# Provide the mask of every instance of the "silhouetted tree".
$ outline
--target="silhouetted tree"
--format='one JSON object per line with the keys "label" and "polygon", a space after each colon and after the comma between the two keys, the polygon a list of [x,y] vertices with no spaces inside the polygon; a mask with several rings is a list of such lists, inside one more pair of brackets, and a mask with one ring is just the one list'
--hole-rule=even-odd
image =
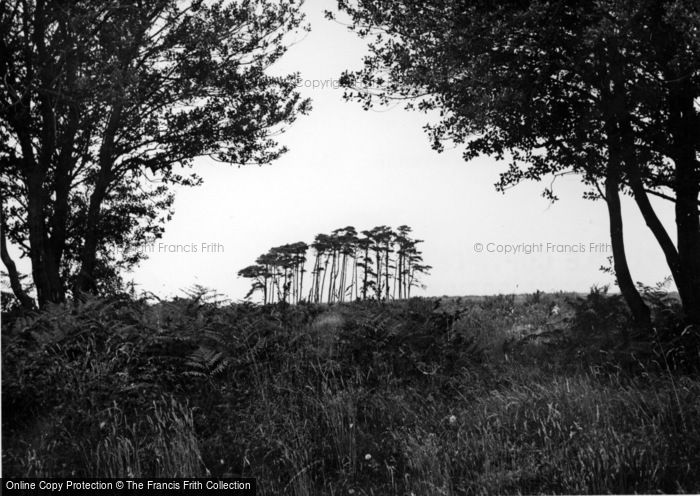
{"label": "silhouetted tree", "polygon": [[[441,150],[445,141],[465,144],[467,160],[483,153],[501,158],[512,157],[512,164],[499,183],[501,190],[524,179],[540,180],[546,176],[575,172],[594,188],[589,197],[607,200],[618,283],[639,324],[648,326],[648,310],[634,287],[625,259],[618,191],[631,192],[638,207],[662,249],[681,296],[689,322],[700,323],[700,215],[698,211],[700,128],[697,100],[700,96],[700,8],[698,2],[605,0],[600,2],[501,2],[497,5],[473,1],[445,2],[441,0],[423,2],[360,0],[339,0],[340,8],[351,15],[351,25],[360,35],[373,38],[363,71],[345,74],[341,81],[366,107],[394,99],[408,101],[411,108],[440,111],[441,121],[428,127],[434,148]],[[673,242],[649,202],[649,194],[675,202],[677,246]],[[550,188],[544,194],[556,198]]]}
{"label": "silhouetted tree", "polygon": [[263,294],[263,304],[268,304],[268,280],[270,275],[265,266],[261,265],[252,265],[247,267],[246,267],[238,272],[239,277],[245,277],[253,280],[251,288],[244,298],[248,299],[255,291],[261,290]]}
{"label": "silhouetted tree", "polygon": [[[100,3],[83,0],[11,0],[0,3],[0,161],[2,168],[3,236],[30,258],[39,306],[64,299],[69,280],[77,291],[95,291],[110,265],[116,263],[113,247],[126,254],[135,245],[160,235],[171,204],[170,184],[198,185],[196,176],[179,172],[178,166],[189,166],[195,157],[209,156],[218,161],[238,164],[271,162],[286,150],[274,141],[273,135],[309,108],[296,91],[296,75],[270,77],[265,70],[284,53],[287,33],[298,28],[302,19],[297,3],[244,0],[240,2],[159,0],[148,1],[112,0]],[[123,259],[127,265],[140,259],[131,252]],[[16,280],[11,287],[22,290]]]}
{"label": "silhouetted tree", "polygon": [[370,251],[372,243],[370,231],[362,231],[363,237],[358,238],[358,246],[361,258],[357,265],[362,271],[362,275],[361,300],[367,300],[368,293],[372,288],[373,283],[371,278],[375,276],[371,266],[372,262],[370,255]]}
{"label": "silhouetted tree", "polygon": [[[256,260],[256,264],[242,269],[237,275],[253,280],[252,286],[246,298],[260,290],[263,295],[263,303],[285,302],[298,303],[304,293],[303,283],[307,260],[307,253],[310,246],[314,251],[308,301],[315,303],[326,303],[344,302],[349,294],[366,301],[372,292],[377,300],[396,298],[396,286],[399,286],[399,297],[410,297],[410,288],[420,285],[416,274],[427,274],[431,266],[422,265],[422,255],[416,246],[422,241],[409,238],[411,228],[404,225],[395,233],[389,226],[380,226],[364,231],[359,235],[353,225],[337,229],[328,234],[317,234],[311,246],[301,242],[274,247]],[[395,288],[391,292],[392,282]]]}

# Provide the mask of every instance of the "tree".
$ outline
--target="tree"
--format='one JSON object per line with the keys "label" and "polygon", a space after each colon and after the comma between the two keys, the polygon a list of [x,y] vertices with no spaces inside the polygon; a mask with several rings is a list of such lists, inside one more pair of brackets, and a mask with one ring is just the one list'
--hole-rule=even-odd
{"label": "tree", "polygon": [[[414,240],[409,236],[413,229],[406,225],[401,225],[398,228],[394,238],[397,248],[397,258],[395,270],[395,278],[394,289],[398,288],[398,298],[410,297],[410,289],[412,282],[412,278],[416,271],[415,263],[422,261],[422,257],[416,246],[423,240]],[[431,268],[427,266],[426,272]]]}
{"label": "tree", "polygon": [[[329,234],[317,234],[310,247],[304,241],[272,248],[266,253],[257,258],[256,263],[239,271],[237,275],[253,280],[247,299],[259,290],[263,295],[263,304],[274,303],[276,294],[278,302],[298,303],[302,300],[304,275],[306,270],[308,248],[313,248],[314,252],[310,286],[307,301],[315,303],[326,303],[344,302],[349,294],[366,301],[373,290],[376,301],[396,299],[396,286],[399,285],[399,298],[410,297],[411,288],[421,285],[417,274],[427,274],[432,267],[423,264],[422,254],[416,246],[423,241],[410,238],[411,227],[402,225],[396,234],[389,226],[380,226],[364,231],[358,236],[356,229],[352,226],[336,229]],[[391,281],[395,291],[391,292]]]}
{"label": "tree", "polygon": [[262,291],[263,295],[263,304],[268,304],[268,282],[270,274],[265,266],[257,264],[255,265],[248,266],[238,272],[238,276],[252,279],[253,281],[250,291],[246,294],[245,298],[248,298],[257,291]]}
{"label": "tree", "polygon": [[367,300],[368,294],[373,285],[372,277],[376,275],[372,270],[372,259],[369,254],[372,243],[370,231],[362,231],[363,237],[359,238],[358,242],[358,246],[360,250],[361,258],[358,266],[362,271],[362,275],[361,300]]}
{"label": "tree", "polygon": [[247,298],[259,290],[263,292],[263,304],[273,303],[276,293],[278,302],[286,302],[297,303],[302,300],[303,290],[303,281],[305,272],[306,256],[309,246],[303,241],[271,248],[268,252],[258,257],[255,265],[248,266],[238,272],[238,276],[252,279],[251,291],[244,297]]}
{"label": "tree", "polygon": [[370,241],[370,248],[374,253],[374,266],[373,273],[376,277],[374,287],[377,300],[381,300],[385,295],[385,291],[388,294],[389,247],[393,236],[391,228],[383,224],[363,233]]}
{"label": "tree", "polygon": [[349,286],[347,279],[348,262],[355,257],[356,253],[357,233],[356,229],[352,226],[348,226],[332,232],[337,235],[339,246],[339,252],[341,257],[340,264],[339,289],[338,291],[339,301],[343,302],[348,292],[352,293],[354,283],[351,279]]}
{"label": "tree", "polygon": [[[118,261],[128,266],[140,259],[133,245],[160,236],[172,201],[168,187],[174,184],[195,185],[199,182],[195,175],[180,171],[199,156],[233,164],[270,163],[286,150],[274,141],[275,134],[310,107],[295,91],[295,75],[279,78],[266,75],[265,70],[285,52],[287,34],[301,26],[302,18],[296,1],[243,0],[239,2],[155,0],[151,2],[116,0],[98,3],[85,0],[19,1],[3,2],[0,12],[0,72],[3,82],[0,92],[0,160],[2,164],[3,236],[30,257],[39,306],[64,299],[70,280],[75,291],[96,291],[105,272]],[[115,248],[128,256],[114,256]],[[24,291],[13,282],[13,289]]]}
{"label": "tree", "polygon": [[[320,234],[316,236],[313,246],[316,251],[317,260],[319,263],[317,270],[317,278],[315,286],[315,302],[321,302],[323,298],[325,286],[326,277],[328,270],[328,265],[331,255],[332,246],[333,242],[330,235]],[[325,259],[321,268],[320,261],[325,255]]]}
{"label": "tree", "polygon": [[322,260],[330,245],[330,240],[328,236],[324,234],[318,234],[311,246],[315,252],[314,266],[312,270],[312,283],[309,296],[309,300],[318,303],[321,301],[323,290],[323,285],[322,278],[325,279],[325,267],[322,267]]}
{"label": "tree", "polygon": [[[639,325],[649,326],[649,311],[633,284],[625,256],[619,194],[630,192],[663,251],[681,296],[686,316],[691,323],[700,323],[700,226],[698,214],[700,128],[696,102],[700,94],[700,6],[697,2],[650,0],[606,0],[599,2],[502,2],[495,4],[465,0],[450,2],[439,0],[418,3],[402,1],[339,0],[339,7],[351,15],[352,27],[362,36],[371,38],[370,53],[362,70],[344,74],[340,82],[350,90],[346,97],[359,100],[367,107],[399,99],[408,101],[408,108],[439,112],[440,122],[427,126],[434,148],[440,151],[447,140],[465,146],[465,160],[483,154],[512,159],[510,168],[503,174],[498,187],[503,190],[525,179],[540,180],[549,175],[576,173],[593,189],[587,196],[607,200],[617,282]],[[650,204],[649,194],[672,200],[676,206],[677,247],[671,240]],[[555,200],[554,192],[549,188],[544,194]]]}

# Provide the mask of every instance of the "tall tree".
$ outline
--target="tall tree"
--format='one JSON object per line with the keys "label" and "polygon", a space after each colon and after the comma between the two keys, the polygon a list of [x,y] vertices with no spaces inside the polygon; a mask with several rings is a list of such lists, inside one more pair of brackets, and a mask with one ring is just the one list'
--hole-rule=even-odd
{"label": "tall tree", "polygon": [[342,303],[344,301],[349,290],[352,295],[353,281],[348,285],[348,263],[352,261],[356,253],[357,233],[356,229],[352,226],[348,226],[338,230],[338,237],[340,248],[339,247],[341,258],[340,266],[339,291],[339,298]]}
{"label": "tall tree", "polygon": [[312,271],[312,276],[313,278],[309,300],[318,303],[320,302],[323,294],[322,281],[322,277],[324,277],[325,269],[322,262],[325,254],[329,246],[329,240],[327,235],[323,234],[318,234],[315,238],[311,246],[314,250],[315,256],[314,267]]}
{"label": "tall tree", "polygon": [[268,280],[270,275],[266,267],[262,265],[257,264],[255,265],[248,266],[238,272],[238,276],[252,279],[252,283],[251,288],[244,298],[248,298],[257,291],[261,291],[263,295],[263,304],[268,304]]}
{"label": "tall tree", "polygon": [[406,284],[409,266],[409,256],[412,250],[415,250],[416,242],[412,240],[409,236],[412,230],[408,225],[402,225],[398,227],[395,238],[397,246],[397,258],[395,272],[395,283],[398,288],[398,298],[401,299],[407,295]]}
{"label": "tall tree", "polygon": [[[648,310],[634,287],[625,256],[618,192],[630,192],[667,258],[689,322],[700,323],[700,228],[698,212],[700,129],[696,102],[700,94],[700,4],[681,0],[605,0],[598,2],[508,1],[495,4],[466,0],[451,2],[436,0],[418,3],[403,1],[339,0],[339,7],[351,16],[353,29],[372,40],[364,69],[343,75],[341,83],[352,90],[347,97],[359,99],[366,107],[396,99],[408,100],[411,108],[440,111],[441,121],[427,127],[435,149],[441,150],[446,140],[464,145],[466,160],[483,153],[512,160],[498,187],[503,189],[525,179],[540,180],[546,176],[574,172],[595,189],[588,196],[607,200],[618,283],[639,324],[648,326]],[[675,202],[677,247],[671,240],[648,199],[652,194]]]}
{"label": "tall tree", "polygon": [[238,164],[271,162],[285,151],[273,139],[274,134],[309,108],[295,90],[295,75],[280,78],[267,75],[265,70],[285,52],[287,34],[301,26],[302,18],[296,1],[243,0],[238,2],[159,0],[150,1],[110,0],[100,3],[83,0],[13,0],[0,3],[0,122],[3,211],[7,240],[17,245],[30,260],[39,305],[64,299],[71,278],[77,291],[92,291],[98,288],[102,270],[116,260],[109,256],[116,246],[124,254],[132,244],[160,235],[172,200],[167,189],[172,184],[198,184],[198,178],[179,169],[191,165],[194,158],[207,156],[219,161]]}
{"label": "tall tree", "polygon": [[399,297],[410,297],[410,288],[423,285],[418,278],[418,274],[427,274],[432,267],[423,264],[422,254],[416,246],[423,241],[412,239],[408,234],[413,230],[404,224],[395,233],[389,226],[378,226],[359,235],[353,225],[337,229],[328,234],[317,234],[311,246],[301,242],[274,247],[256,259],[256,263],[239,271],[237,275],[253,280],[247,298],[259,291],[263,293],[263,303],[286,302],[299,303],[304,293],[303,283],[309,248],[313,248],[314,252],[311,274],[311,281],[307,301],[315,303],[326,303],[344,302],[349,294],[366,301],[372,292],[377,301],[397,297],[390,289],[399,285]]}
{"label": "tall tree", "polygon": [[362,271],[361,300],[367,300],[368,294],[371,289],[372,283],[372,277],[374,274],[372,271],[372,259],[370,256],[370,251],[372,243],[370,231],[362,231],[362,237],[359,238],[358,245],[361,255],[360,262],[357,264]]}

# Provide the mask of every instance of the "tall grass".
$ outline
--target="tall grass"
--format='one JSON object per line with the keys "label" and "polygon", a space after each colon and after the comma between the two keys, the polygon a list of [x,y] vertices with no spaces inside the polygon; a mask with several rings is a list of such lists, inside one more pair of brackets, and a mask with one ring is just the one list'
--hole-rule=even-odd
{"label": "tall grass", "polygon": [[700,426],[685,425],[681,418],[698,415],[700,383],[692,380],[680,393],[680,402],[670,401],[670,380],[661,378],[650,384],[602,380],[592,374],[563,378],[555,378],[535,384],[517,384],[501,391],[492,392],[457,413],[458,418],[463,419],[457,432],[445,439],[444,450],[462,453],[451,465],[460,469],[454,477],[462,480],[457,484],[464,492],[481,494],[522,492],[529,493],[619,493],[690,490],[682,485],[682,479],[694,482],[698,459],[695,449],[700,441]]}
{"label": "tall grass", "polygon": [[99,426],[105,432],[104,437],[94,446],[88,446],[84,448],[86,464],[89,476],[118,478],[129,477],[196,477],[205,475],[205,471],[196,437],[194,432],[192,411],[172,398],[153,403],[151,408],[144,417],[130,423],[123,411],[115,406],[109,409],[105,420]]}
{"label": "tall grass", "polygon": [[[576,310],[566,300],[540,295],[520,302],[504,297],[462,303],[455,311],[436,308],[433,301],[415,300],[384,305],[365,303],[334,306],[256,307],[242,305],[216,306],[198,297],[154,304],[127,300],[88,303],[84,309],[35,317],[20,324],[16,332],[3,335],[3,372],[4,472],[9,476],[51,475],[130,476],[256,476],[261,495],[464,495],[479,494],[693,492],[700,491],[700,379],[654,360],[626,368],[615,362],[625,350],[601,350],[603,340],[591,339],[593,349],[586,348],[581,332],[590,332],[591,318],[577,321],[586,331],[564,330],[555,341],[543,342],[514,334],[536,333],[550,324],[549,308],[555,300],[565,314]],[[505,339],[513,340],[509,360],[496,359]],[[6,407],[24,405],[25,417],[5,415]],[[594,305],[609,305],[597,295]],[[42,397],[32,397],[38,391],[53,391]]]}

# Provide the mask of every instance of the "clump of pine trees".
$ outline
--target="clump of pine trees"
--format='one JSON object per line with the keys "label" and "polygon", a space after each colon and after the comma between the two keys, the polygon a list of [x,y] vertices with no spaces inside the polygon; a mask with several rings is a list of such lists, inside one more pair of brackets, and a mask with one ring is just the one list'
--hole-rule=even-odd
{"label": "clump of pine trees", "polygon": [[[352,226],[337,229],[328,234],[318,234],[310,246],[303,242],[288,244],[272,248],[266,253],[257,258],[256,263],[239,271],[238,275],[252,280],[252,285],[246,299],[257,293],[261,295],[263,304],[279,302],[297,303],[304,300],[315,303],[330,303],[369,299],[382,300],[410,298],[412,288],[422,285],[419,278],[420,274],[428,274],[431,266],[424,264],[422,254],[418,247],[422,241],[411,237],[412,229],[406,225],[399,226],[396,230],[383,225],[359,232]],[[311,271],[307,270],[308,249],[312,248]],[[306,279],[309,285],[306,293],[304,287],[306,272],[311,272]]]}

